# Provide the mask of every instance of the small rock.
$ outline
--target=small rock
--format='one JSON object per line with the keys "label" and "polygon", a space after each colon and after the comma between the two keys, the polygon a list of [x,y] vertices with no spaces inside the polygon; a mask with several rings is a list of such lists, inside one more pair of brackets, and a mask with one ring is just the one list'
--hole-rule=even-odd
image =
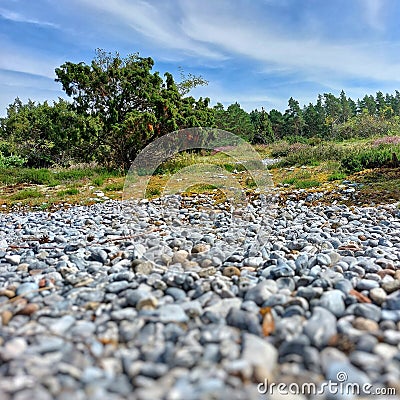
{"label": "small rock", "polygon": [[372,288],[369,293],[369,297],[378,305],[382,305],[385,301],[387,296],[386,291],[381,288]]}
{"label": "small rock", "polygon": [[354,319],[353,324],[354,328],[365,331],[377,331],[379,330],[379,326],[377,322],[372,320],[361,317],[358,317]]}

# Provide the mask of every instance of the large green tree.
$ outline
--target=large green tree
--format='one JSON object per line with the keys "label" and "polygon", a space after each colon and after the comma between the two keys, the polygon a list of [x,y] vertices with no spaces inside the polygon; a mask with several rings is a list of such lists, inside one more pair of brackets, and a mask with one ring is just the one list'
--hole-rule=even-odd
{"label": "large green tree", "polygon": [[60,82],[66,93],[73,98],[74,106],[79,113],[98,118],[102,126],[97,137],[97,150],[100,155],[99,160],[109,166],[128,167],[139,151],[154,139],[175,130],[209,123],[212,113],[208,108],[209,99],[201,99],[197,101],[192,97],[184,97],[195,85],[207,83],[203,78],[197,78],[193,75],[185,76],[178,87],[170,73],[165,73],[165,79],[161,78],[157,72],[153,72],[154,61],[150,58],[142,58],[136,53],[123,58],[118,53],[112,54],[98,49],[96,57],[90,64],[66,62],[56,70],[57,77],[56,81]]}

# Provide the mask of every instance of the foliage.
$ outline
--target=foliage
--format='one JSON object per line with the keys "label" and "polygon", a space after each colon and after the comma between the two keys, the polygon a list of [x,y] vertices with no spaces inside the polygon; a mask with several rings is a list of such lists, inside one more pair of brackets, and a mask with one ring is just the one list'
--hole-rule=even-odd
{"label": "foliage", "polygon": [[400,159],[400,144],[395,146],[387,147],[372,147],[364,149],[356,149],[341,160],[341,165],[344,170],[348,172],[355,172],[370,168],[375,168],[397,166],[398,162],[397,160]]}
{"label": "foliage", "polygon": [[183,93],[199,84],[205,84],[205,80],[190,75],[182,81],[179,89],[170,73],[165,73],[165,83],[157,72],[152,72],[154,61],[150,58],[143,58],[136,53],[123,58],[117,53],[113,54],[98,49],[96,57],[90,64],[66,62],[56,70],[57,77],[56,81],[60,82],[67,95],[73,98],[75,108],[79,114],[94,118],[98,121],[100,128],[96,136],[97,158],[100,163],[109,167],[116,167],[127,169],[139,151],[154,139],[174,130],[205,124],[207,127],[212,121],[212,114],[208,107],[209,100],[200,98],[197,102],[193,97],[182,97]]}

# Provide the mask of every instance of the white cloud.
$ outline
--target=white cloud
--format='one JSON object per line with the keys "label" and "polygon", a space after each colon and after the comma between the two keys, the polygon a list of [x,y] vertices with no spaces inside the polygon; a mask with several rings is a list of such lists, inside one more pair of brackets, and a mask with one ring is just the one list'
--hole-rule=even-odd
{"label": "white cloud", "polygon": [[32,24],[42,26],[54,28],[58,28],[60,27],[56,24],[50,22],[29,18],[19,13],[1,8],[0,9],[0,17],[15,22]]}
{"label": "white cloud", "polygon": [[277,35],[274,26],[266,24],[261,26],[253,21],[245,20],[234,14],[222,16],[216,15],[211,8],[204,6],[198,7],[194,2],[186,2],[186,15],[183,25],[186,34],[194,40],[200,40],[213,45],[218,45],[222,50],[238,57],[243,57],[260,62],[264,65],[266,71],[297,72],[307,78],[324,75],[334,75],[338,77],[361,77],[379,80],[388,80],[399,81],[400,77],[398,73],[400,66],[399,60],[386,60],[386,43],[368,43],[368,46],[357,43],[341,44],[331,43],[326,40]]}
{"label": "white cloud", "polygon": [[384,19],[383,18],[384,4],[383,0],[360,0],[360,6],[363,11],[364,18],[367,24],[372,28],[377,31],[384,31],[385,29]]}
{"label": "white cloud", "polygon": [[[137,32],[161,47],[183,51],[186,55],[199,56],[214,59],[222,59],[226,57],[221,53],[212,49],[212,48],[190,38],[180,28],[179,14],[179,9],[173,9],[170,2],[160,3],[155,5],[150,2],[140,0],[133,2],[126,0],[80,0],[92,9],[107,14],[107,18],[116,18],[120,23],[120,28],[126,32],[125,40],[129,41],[129,34]],[[112,35],[114,32],[108,32]]]}

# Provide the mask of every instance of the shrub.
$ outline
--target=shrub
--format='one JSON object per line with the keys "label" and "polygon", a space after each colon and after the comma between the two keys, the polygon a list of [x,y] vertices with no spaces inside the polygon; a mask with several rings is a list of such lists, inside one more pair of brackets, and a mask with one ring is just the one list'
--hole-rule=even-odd
{"label": "shrub", "polygon": [[386,137],[379,138],[375,140],[372,142],[372,146],[377,147],[383,147],[389,145],[399,145],[400,143],[400,136],[384,136]]}
{"label": "shrub", "polygon": [[328,176],[327,180],[329,181],[333,181],[345,179],[347,175],[345,173],[336,171],[329,176]]}
{"label": "shrub", "polygon": [[374,168],[387,167],[393,166],[393,154],[395,154],[398,160],[400,157],[400,145],[388,147],[389,146],[379,147],[373,147],[362,150],[357,150],[349,154],[341,160],[341,165],[344,170],[351,173],[360,171],[364,169],[370,168]]}

